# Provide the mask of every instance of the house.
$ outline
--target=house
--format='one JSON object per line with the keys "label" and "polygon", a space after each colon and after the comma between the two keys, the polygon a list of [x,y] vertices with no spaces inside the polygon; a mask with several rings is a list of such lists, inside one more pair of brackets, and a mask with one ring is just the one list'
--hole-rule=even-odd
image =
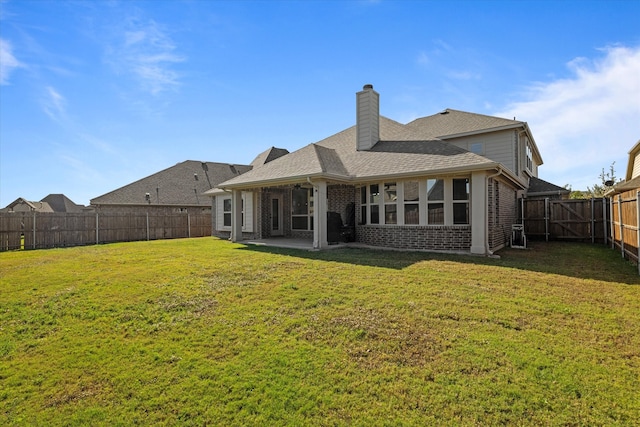
{"label": "house", "polygon": [[569,199],[571,192],[570,190],[556,185],[536,177],[532,176],[529,181],[529,184],[526,195],[527,199],[542,199],[546,198],[550,199],[561,200]]}
{"label": "house", "polygon": [[93,199],[89,202],[98,212],[131,213],[149,212],[159,214],[166,214],[192,211],[205,212],[211,212],[211,199],[202,194],[208,190],[223,182],[250,170],[252,166],[187,160]]}
{"label": "house", "polygon": [[636,190],[640,190],[640,140],[638,140],[629,152],[628,155],[628,162],[625,176],[625,180],[613,185],[613,187],[607,191],[606,196],[611,197],[615,195]]}
{"label": "house", "polygon": [[63,194],[50,194],[38,202],[28,201],[23,198],[19,198],[2,209],[0,211],[5,212],[36,212],[43,213],[66,212],[82,212],[87,209],[85,206],[77,204]]}
{"label": "house", "polygon": [[356,125],[327,138],[253,167],[250,171],[222,182],[207,194],[214,198],[214,235],[237,241],[283,236],[309,240],[315,249],[322,249],[347,235],[360,244],[402,249],[454,251],[488,255],[507,244],[513,224],[517,222],[518,202],[526,193],[531,179],[537,177],[542,160],[531,131],[525,122],[448,109],[404,124],[379,115],[379,95],[370,84],[356,94]]}

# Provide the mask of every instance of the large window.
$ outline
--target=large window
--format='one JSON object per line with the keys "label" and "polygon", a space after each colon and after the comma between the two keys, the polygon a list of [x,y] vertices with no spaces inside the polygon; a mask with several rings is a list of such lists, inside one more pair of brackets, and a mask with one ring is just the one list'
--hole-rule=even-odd
{"label": "large window", "polygon": [[408,225],[415,225],[419,224],[419,214],[420,210],[419,199],[419,181],[409,181],[403,183],[404,195],[404,223]]}
{"label": "large window", "polygon": [[223,225],[226,227],[231,227],[232,219],[231,220],[232,211],[232,207],[231,198],[227,198],[223,199]]}
{"label": "large window", "polygon": [[453,224],[469,224],[469,179],[453,179]]}
{"label": "large window", "polygon": [[308,188],[294,188],[292,191],[292,230],[313,230],[313,196],[312,189]]}
{"label": "large window", "polygon": [[397,213],[398,208],[397,203],[397,188],[396,183],[384,183],[384,198],[385,224],[398,224]]}
{"label": "large window", "polygon": [[409,225],[466,225],[470,223],[470,178],[464,178],[435,178],[422,181],[414,180],[395,182],[381,182],[360,187],[360,224]]}
{"label": "large window", "polygon": [[444,179],[427,179],[427,224],[432,225],[443,225],[445,221],[444,207],[445,205],[444,201],[445,197],[444,190]]}

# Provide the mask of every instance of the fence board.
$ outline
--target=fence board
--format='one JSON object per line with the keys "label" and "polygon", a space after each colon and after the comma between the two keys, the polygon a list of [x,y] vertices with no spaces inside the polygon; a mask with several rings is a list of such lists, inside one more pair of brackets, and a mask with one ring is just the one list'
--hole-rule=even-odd
{"label": "fence board", "polygon": [[543,238],[547,240],[573,240],[599,242],[604,243],[608,236],[607,231],[608,227],[605,220],[608,203],[604,199],[566,200],[534,199],[525,199],[523,205],[523,218],[525,226],[525,233],[528,238]]}
{"label": "fence board", "polygon": [[41,249],[115,242],[211,236],[211,212],[165,214],[163,215],[100,213],[91,212],[75,213],[51,213],[17,212],[15,213],[0,213],[0,251],[24,249]]}

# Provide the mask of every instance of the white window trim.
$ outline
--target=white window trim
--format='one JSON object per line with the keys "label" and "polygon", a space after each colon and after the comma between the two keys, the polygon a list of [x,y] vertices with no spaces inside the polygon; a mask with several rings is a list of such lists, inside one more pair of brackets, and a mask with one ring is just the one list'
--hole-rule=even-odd
{"label": "white window trim", "polygon": [[[366,207],[366,218],[361,218],[362,225],[368,225],[392,227],[405,225],[409,227],[428,226],[438,227],[439,226],[470,226],[472,213],[471,198],[472,189],[471,182],[471,177],[466,175],[442,177],[435,176],[428,179],[438,179],[443,180],[444,201],[436,201],[444,203],[444,224],[427,224],[428,217],[427,210],[429,201],[427,199],[427,179],[422,179],[399,180],[393,181],[391,180],[372,182],[360,185],[357,195],[360,209],[364,206]],[[405,212],[404,187],[404,182],[415,182],[418,181],[420,196],[418,201],[419,209],[419,224],[405,224],[404,217]],[[385,204],[390,204],[384,202],[384,184],[395,182],[397,190],[396,208],[397,214],[397,224],[385,224]],[[469,197],[466,201],[460,200],[453,200],[453,179],[469,179]],[[466,203],[468,206],[469,215],[467,224],[454,224],[453,211],[453,203]],[[377,203],[371,203],[370,185],[378,185],[379,199]],[[371,206],[378,206],[379,214],[379,221],[376,225],[371,223]],[[361,203],[361,193],[363,186],[366,190],[366,204]]]}

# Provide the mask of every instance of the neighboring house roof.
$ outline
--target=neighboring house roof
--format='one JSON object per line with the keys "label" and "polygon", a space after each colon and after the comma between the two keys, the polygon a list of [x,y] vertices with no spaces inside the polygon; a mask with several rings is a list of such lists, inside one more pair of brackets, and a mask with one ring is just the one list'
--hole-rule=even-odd
{"label": "neighboring house roof", "polygon": [[424,175],[425,171],[435,174],[488,169],[497,167],[498,163],[438,139],[426,139],[412,128],[380,115],[380,141],[367,151],[357,151],[356,146],[356,126],[351,127],[328,138],[281,157],[273,161],[223,183],[224,188],[242,187],[252,183],[271,184],[282,184],[299,181],[307,178],[322,177],[338,181],[345,181],[376,179],[383,177],[408,177]]}
{"label": "neighboring house roof", "polygon": [[63,194],[50,194],[41,200],[49,204],[54,212],[81,212],[86,208],[82,205],[79,205],[75,203]]}
{"label": "neighboring house roof", "polygon": [[568,194],[572,191],[543,180],[536,177],[531,177],[529,181],[529,186],[527,192],[528,196],[564,195]]}
{"label": "neighboring house roof", "polygon": [[[211,200],[201,195],[219,183],[249,171],[252,167],[248,165],[235,165],[223,163],[194,161],[190,160],[180,163],[91,200],[91,205],[140,205],[144,204],[182,206],[210,206]],[[149,200],[146,199],[146,194],[149,194]]]}
{"label": "neighboring house roof", "polygon": [[0,211],[5,212],[28,212],[32,211],[39,212],[53,213],[54,211],[50,205],[46,202],[39,201],[29,201],[25,199],[20,197]]}

